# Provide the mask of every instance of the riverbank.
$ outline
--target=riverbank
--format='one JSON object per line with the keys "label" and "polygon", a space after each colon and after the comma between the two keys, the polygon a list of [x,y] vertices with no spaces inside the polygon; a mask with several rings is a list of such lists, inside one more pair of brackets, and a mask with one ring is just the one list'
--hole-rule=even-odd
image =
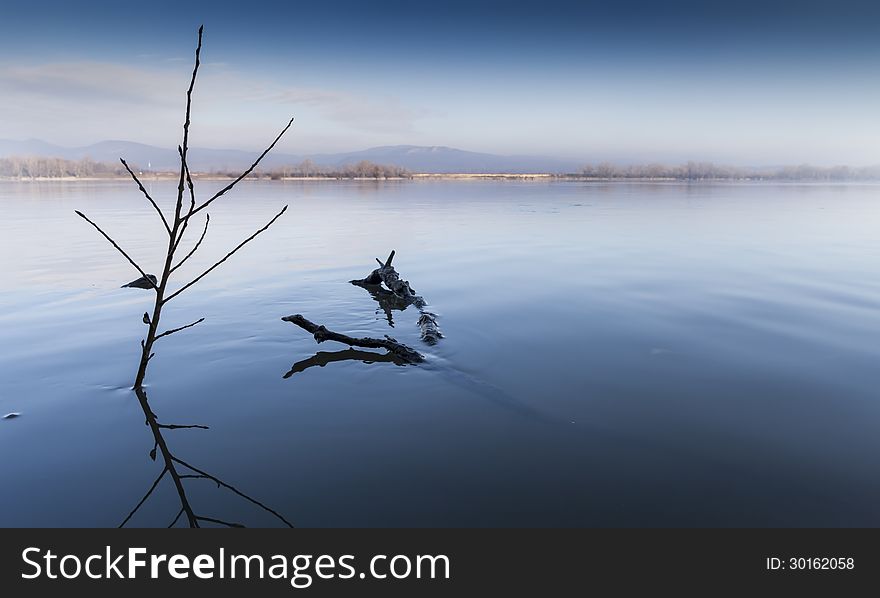
{"label": "riverbank", "polygon": [[[709,177],[689,178],[667,177],[607,177],[572,174],[530,173],[415,173],[407,176],[392,177],[295,176],[283,177],[259,175],[249,177],[243,181],[306,182],[372,181],[376,182],[399,181],[472,181],[476,180],[499,181],[504,180],[546,182],[552,181],[636,183],[640,182],[661,183],[736,183],[740,182],[813,183],[833,184],[838,183],[878,183],[880,179],[872,178],[832,179],[799,178],[751,177]],[[79,182],[128,181],[132,179],[128,176],[109,175],[105,176],[79,177],[72,176],[56,177],[16,177],[0,176],[0,182],[17,182],[28,183],[51,182]],[[139,175],[140,181],[178,181],[179,175],[175,173],[158,173],[146,175]],[[217,174],[203,174],[193,173],[192,178],[196,181],[232,181],[235,177]]]}

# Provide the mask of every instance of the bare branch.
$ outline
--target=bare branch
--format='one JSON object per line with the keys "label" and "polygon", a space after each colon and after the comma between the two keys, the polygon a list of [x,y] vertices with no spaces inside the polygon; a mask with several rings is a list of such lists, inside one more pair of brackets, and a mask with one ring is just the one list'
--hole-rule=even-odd
{"label": "bare branch", "polygon": [[181,163],[185,174],[186,182],[189,191],[190,199],[190,206],[186,216],[182,220],[182,225],[176,239],[174,239],[172,252],[176,251],[185,234],[189,220],[189,216],[195,208],[195,202],[194,187],[191,175],[185,155],[183,153],[182,148],[178,147]]}
{"label": "bare branch", "polygon": [[190,207],[189,212],[192,212],[195,208],[195,203],[194,187],[191,174],[187,163],[184,161],[187,183],[188,188],[190,193],[191,203]]}
{"label": "bare branch", "polygon": [[202,24],[198,31],[198,41],[195,53],[195,62],[190,83],[187,92],[187,103],[184,127],[183,148],[183,157],[185,158],[188,147],[188,132],[190,123],[191,105],[192,94],[200,64],[200,53],[202,46],[202,39],[204,26]]}
{"label": "bare branch", "polygon": [[139,265],[105,232],[94,222],[84,215],[81,211],[75,210],[75,213],[89,223],[117,249],[135,268],[147,281],[149,281],[153,288],[158,292],[158,287],[155,282],[153,282]]}
{"label": "bare branch", "polygon": [[157,424],[158,428],[163,429],[210,429],[208,426],[202,425],[188,425],[166,424]]}
{"label": "bare branch", "polygon": [[392,261],[395,255],[395,250],[392,250],[388,258],[385,263],[381,262],[377,257],[376,260],[380,265],[383,268],[391,266]]}
{"label": "bare branch", "polygon": [[[198,241],[189,253],[176,265],[171,268],[170,273],[172,273],[186,262],[196,251],[204,239],[207,232],[210,219],[210,214],[206,214],[206,220],[203,232],[200,237]],[[183,228],[185,230],[188,220],[188,219],[184,221]],[[183,232],[181,232],[180,238],[182,238]]]}
{"label": "bare branch", "polygon": [[183,135],[182,146],[179,147],[179,152],[181,156],[181,167],[178,188],[178,195],[175,210],[175,229],[180,220],[180,216],[184,189],[184,182],[186,167],[186,157],[188,149],[188,140],[189,128],[191,121],[191,112],[192,94],[200,64],[200,53],[202,46],[203,26],[200,26],[198,33],[198,42],[195,54],[195,62],[190,83],[187,92],[187,97],[185,119],[183,130]]}
{"label": "bare branch", "polygon": [[166,473],[168,472],[168,467],[166,466],[154,482],[148,491],[136,506],[118,527],[122,528],[140,508],[153,492]]}
{"label": "bare branch", "polygon": [[268,223],[242,242],[217,262],[197,277],[164,299],[163,304],[169,301],[196,283],[224,262],[231,256],[239,250],[245,245],[267,229],[282,215],[286,212],[288,207],[286,204],[283,209],[271,219]]}
{"label": "bare branch", "polygon": [[156,202],[155,201],[146,190],[141,182],[124,159],[120,158],[120,161],[138,186],[139,189],[156,210],[159,215],[168,234],[171,235],[171,229],[166,218]]}
{"label": "bare branch", "polygon": [[209,199],[200,205],[194,210],[186,216],[187,219],[192,215],[204,209],[214,201],[229,191],[238,183],[252,172],[262,160],[274,147],[281,138],[293,124],[294,120],[292,117],[288,123],[269,146],[265,149],[251,166],[228,185],[216,193]]}
{"label": "bare branch", "polygon": [[187,463],[176,457],[172,456],[171,459],[176,462],[201,475],[206,479],[210,479],[219,485],[224,487],[241,497],[254,504],[273,515],[292,529],[294,526],[281,515],[275,511],[260,502],[241,492],[232,486],[213,476]]}
{"label": "bare branch", "polygon": [[282,320],[292,323],[311,333],[315,339],[319,343],[329,340],[346,344],[352,347],[356,346],[367,348],[384,348],[398,356],[402,360],[409,363],[419,363],[425,361],[425,357],[413,349],[399,342],[387,335],[382,339],[368,337],[356,338],[329,330],[325,326],[316,324],[299,314],[282,317]]}
{"label": "bare branch", "polygon": [[182,514],[184,513],[184,509],[182,507],[174,519],[167,527],[170,528],[174,527],[174,526],[177,522]]}
{"label": "bare branch", "polygon": [[194,326],[204,321],[204,317],[198,320],[186,325],[166,331],[156,336],[154,340],[158,340],[158,339],[172,334],[180,331]]}
{"label": "bare branch", "polygon": [[201,516],[196,517],[197,520],[210,522],[232,528],[244,528],[245,526],[241,524],[232,522],[228,522],[221,520],[213,518]]}

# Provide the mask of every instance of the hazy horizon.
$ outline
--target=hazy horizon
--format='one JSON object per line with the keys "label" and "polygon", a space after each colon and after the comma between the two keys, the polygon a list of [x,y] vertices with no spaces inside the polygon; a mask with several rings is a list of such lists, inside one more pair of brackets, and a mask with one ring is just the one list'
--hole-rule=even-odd
{"label": "hazy horizon", "polygon": [[[770,163],[725,162],[703,159],[698,156],[684,157],[671,157],[665,160],[639,160],[611,156],[607,157],[598,156],[583,158],[578,156],[554,154],[477,152],[465,147],[454,147],[438,145],[419,145],[402,143],[378,146],[358,147],[325,152],[317,151],[300,151],[292,157],[310,159],[319,156],[334,156],[342,154],[354,154],[388,148],[406,148],[451,150],[490,155],[498,157],[547,159],[556,159],[563,161],[582,162],[583,166],[597,166],[603,163],[608,163],[619,166],[636,165],[646,166],[651,165],[676,166],[694,162],[748,169],[773,168],[804,165],[825,168],[837,167],[864,168],[880,166],[880,154],[873,162],[857,163],[843,163],[839,161],[819,162],[805,162],[781,161]],[[153,144],[127,139],[103,139],[89,144],[75,145],[55,144],[42,139],[32,137],[21,139],[0,139],[2,141],[45,143],[69,150],[80,149],[105,143],[121,143],[142,145],[169,150],[180,141],[173,139],[164,144]],[[242,152],[257,153],[264,148],[245,149],[228,145],[215,147],[202,145],[190,147],[196,152],[200,150]],[[19,157],[55,158],[62,157],[43,153],[30,153],[8,154],[4,157]],[[284,151],[283,155],[292,155]],[[111,162],[117,162],[114,157]]]}
{"label": "hazy horizon", "polygon": [[72,6],[52,0],[37,7],[9,6],[0,27],[0,139],[39,139],[69,148],[113,139],[173,148],[179,136],[183,94],[189,78],[197,26],[206,24],[203,66],[196,91],[191,144],[196,147],[256,150],[268,142],[291,115],[297,118],[293,131],[276,149],[287,154],[336,153],[389,145],[443,146],[502,155],[544,155],[590,162],[671,163],[695,160],[742,166],[798,164],[865,166],[880,163],[880,62],[880,7],[864,2],[800,3],[797,10],[780,2],[750,2],[709,6],[691,1],[657,4],[630,1],[611,6],[593,3],[450,3],[432,10],[388,0],[366,6],[344,1],[328,7],[265,3],[259,11],[241,14],[226,2],[192,3],[184,8],[160,1],[134,9],[103,2]]}

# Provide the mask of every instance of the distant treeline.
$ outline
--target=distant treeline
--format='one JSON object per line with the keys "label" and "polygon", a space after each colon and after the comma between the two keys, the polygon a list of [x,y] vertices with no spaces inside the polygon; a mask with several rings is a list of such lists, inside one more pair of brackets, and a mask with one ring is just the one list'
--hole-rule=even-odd
{"label": "distant treeline", "polygon": [[327,178],[373,178],[377,179],[390,178],[406,178],[411,177],[411,172],[399,166],[378,164],[368,161],[361,161],[356,163],[332,167],[322,166],[316,164],[310,160],[305,160],[299,164],[279,167],[257,173],[257,176],[275,180],[292,177]]}
{"label": "distant treeline", "polygon": [[594,166],[589,164],[583,168],[580,176],[608,179],[664,179],[687,180],[796,180],[819,181],[880,180],[880,165],[855,168],[846,166],[820,167],[810,165],[788,166],[773,168],[749,168],[718,165],[708,162],[690,162],[676,166],[668,166],[660,164],[634,165],[622,166],[604,162]]}
{"label": "distant treeline", "polygon": [[[79,160],[68,160],[60,158],[36,157],[9,157],[0,159],[0,177],[34,178],[92,177],[128,176],[122,165],[99,162],[86,158]],[[376,164],[368,161],[363,161],[353,164],[334,167],[319,166],[308,159],[299,164],[257,171],[251,174],[249,178],[269,178],[275,180],[288,177],[343,178],[393,178],[410,177],[411,173],[407,169],[391,165]],[[241,171],[216,171],[210,174],[222,176],[237,177]],[[139,170],[137,166],[132,165],[135,171]]]}
{"label": "distant treeline", "polygon": [[[610,179],[725,180],[774,180],[835,181],[880,180],[880,165],[868,167],[851,167],[845,166],[823,167],[807,165],[760,168],[735,167],[692,161],[676,166],[653,164],[619,165],[606,162],[595,165],[587,165],[578,173],[552,176]],[[102,177],[128,176],[121,164],[100,162],[87,158],[78,160],[44,157],[0,157],[0,177],[27,178]],[[254,172],[249,177],[277,180],[287,178],[366,178],[379,179],[412,177],[413,173],[405,168],[366,161],[337,166],[321,166],[307,159],[299,164],[278,167]],[[210,174],[233,177],[238,176],[239,172],[216,171]],[[151,174],[175,174],[155,172]]]}
{"label": "distant treeline", "polygon": [[79,160],[68,160],[59,158],[41,157],[9,157],[0,159],[0,176],[22,178],[51,178],[74,177],[92,177],[126,175],[125,171],[121,164],[110,164],[96,161],[86,158]]}

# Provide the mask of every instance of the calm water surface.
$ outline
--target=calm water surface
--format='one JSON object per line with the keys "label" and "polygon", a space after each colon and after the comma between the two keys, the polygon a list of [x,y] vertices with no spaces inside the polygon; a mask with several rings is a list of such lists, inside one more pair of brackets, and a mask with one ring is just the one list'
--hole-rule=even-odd
{"label": "calm water surface", "polygon": [[[166,308],[162,323],[172,327],[205,316],[205,323],[158,342],[148,378],[149,404],[163,422],[210,425],[210,430],[168,430],[164,437],[176,456],[215,475],[280,512],[297,526],[880,526],[880,186],[610,184],[457,182],[247,183],[216,205],[208,238],[178,279],[185,283],[290,202],[289,212],[268,232]],[[118,288],[138,275],[72,210],[81,208],[154,272],[164,251],[157,218],[132,185],[123,182],[35,183],[0,182],[0,414],[19,412],[18,418],[0,420],[0,526],[116,526],[149,489],[162,466],[149,457],[154,440],[131,390],[151,292]],[[294,312],[351,335],[391,335],[429,355],[423,367],[344,360],[285,376],[294,363],[347,347],[329,342],[318,346],[306,332],[279,319]],[[393,248],[397,269],[429,303],[447,337],[432,348],[419,343],[416,309],[385,313],[366,291],[346,282],[366,275]],[[269,514],[208,481],[191,479],[186,486],[197,512],[254,526],[278,524]],[[176,493],[166,479],[132,520],[132,526],[166,526],[180,508]],[[153,182],[153,192],[171,201],[174,183]]]}

